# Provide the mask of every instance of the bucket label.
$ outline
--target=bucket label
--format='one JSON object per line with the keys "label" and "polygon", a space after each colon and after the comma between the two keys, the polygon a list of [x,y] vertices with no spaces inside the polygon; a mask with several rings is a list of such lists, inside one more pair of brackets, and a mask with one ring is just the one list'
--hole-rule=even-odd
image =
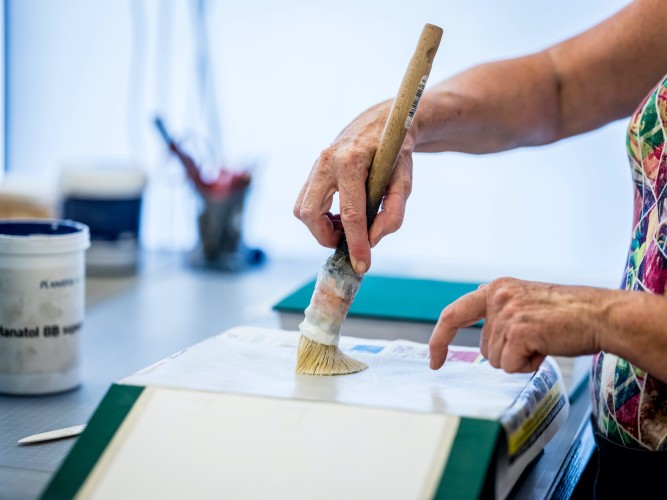
{"label": "bucket label", "polygon": [[79,364],[79,339],[84,317],[84,272],[82,258],[80,262],[56,268],[34,269],[9,268],[0,266],[0,374],[35,374],[66,373],[77,368]]}

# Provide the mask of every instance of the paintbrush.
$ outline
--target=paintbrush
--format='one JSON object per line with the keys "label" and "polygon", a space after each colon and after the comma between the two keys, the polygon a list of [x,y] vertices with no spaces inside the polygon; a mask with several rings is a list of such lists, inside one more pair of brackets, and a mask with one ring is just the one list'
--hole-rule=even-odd
{"label": "paintbrush", "polygon": [[[367,365],[344,354],[338,347],[341,326],[361,283],[363,275],[357,274],[352,267],[346,240],[343,235],[334,254],[324,263],[319,272],[310,305],[305,309],[305,320],[298,326],[302,335],[298,345],[296,370],[297,374],[322,375],[341,375],[363,371]],[[397,159],[424,90],[429,73],[442,36],[442,29],[427,23],[423,29],[416,49],[410,61],[391,109],[370,168],[366,186],[366,207],[367,223],[369,230],[377,214]]]}

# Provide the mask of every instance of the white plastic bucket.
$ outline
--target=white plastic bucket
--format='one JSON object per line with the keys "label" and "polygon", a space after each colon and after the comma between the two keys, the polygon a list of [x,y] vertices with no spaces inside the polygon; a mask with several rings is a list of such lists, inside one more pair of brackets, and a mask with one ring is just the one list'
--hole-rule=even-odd
{"label": "white plastic bucket", "polygon": [[84,315],[85,267],[84,252],[89,246],[89,229],[84,224],[63,220],[14,220],[0,219],[0,392],[11,394],[47,394],[71,389],[80,384],[80,338]]}

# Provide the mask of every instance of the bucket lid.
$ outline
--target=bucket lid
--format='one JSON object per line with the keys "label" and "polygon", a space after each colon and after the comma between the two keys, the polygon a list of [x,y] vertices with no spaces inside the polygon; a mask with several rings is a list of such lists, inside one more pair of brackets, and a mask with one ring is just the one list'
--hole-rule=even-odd
{"label": "bucket lid", "polygon": [[147,176],[144,170],[137,167],[105,165],[91,167],[71,166],[64,167],[60,174],[60,190],[63,195],[78,196],[89,198],[120,198],[124,199],[140,197],[147,181]]}
{"label": "bucket lid", "polygon": [[45,255],[82,251],[90,247],[89,229],[86,225],[70,220],[26,219],[0,219],[0,254]]}

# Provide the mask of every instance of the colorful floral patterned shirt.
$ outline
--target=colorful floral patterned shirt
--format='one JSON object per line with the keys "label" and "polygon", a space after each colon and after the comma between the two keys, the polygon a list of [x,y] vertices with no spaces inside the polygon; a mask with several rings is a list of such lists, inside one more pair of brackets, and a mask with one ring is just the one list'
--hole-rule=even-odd
{"label": "colorful floral patterned shirt", "polygon": [[[667,122],[667,75],[637,108],[630,122],[627,138],[627,149],[632,171],[634,195],[634,213],[632,239],[621,288],[665,295],[667,282],[667,152],[664,148]],[[623,359],[607,353],[600,353],[595,359],[592,375],[593,417],[600,432],[614,442],[633,448],[667,451],[667,385]]]}

